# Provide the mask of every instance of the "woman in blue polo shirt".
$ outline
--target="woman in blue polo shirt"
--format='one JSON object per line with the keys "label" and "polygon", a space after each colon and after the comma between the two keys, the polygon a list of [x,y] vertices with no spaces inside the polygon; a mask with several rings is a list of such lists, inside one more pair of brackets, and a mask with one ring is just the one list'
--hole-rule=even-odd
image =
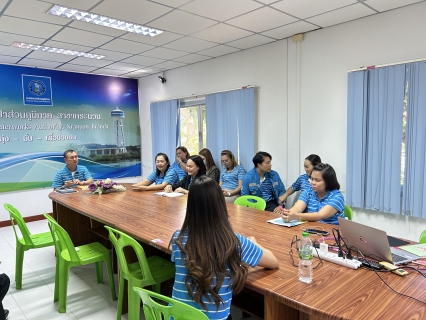
{"label": "woman in blue polo shirt", "polygon": [[227,202],[233,203],[240,195],[241,190],[244,176],[246,173],[245,169],[242,166],[238,165],[233,154],[230,150],[223,150],[221,153],[221,162],[223,166],[220,174],[219,183],[220,187],[222,188],[226,203]]}
{"label": "woman in blue polo shirt", "polygon": [[156,169],[144,180],[136,184],[132,185],[132,189],[136,191],[159,190],[164,189],[167,185],[171,185],[179,181],[179,178],[175,170],[170,167],[169,159],[167,155],[163,153],[158,153],[155,158],[156,165]]}
{"label": "woman in blue polo shirt", "polygon": [[[295,219],[307,221],[317,221],[331,224],[338,225],[338,217],[344,218],[344,199],[342,194],[339,190],[340,186],[337,180],[336,173],[332,166],[322,163],[320,163],[314,167],[311,173],[310,180],[312,188],[306,189],[302,192],[296,204],[289,210],[283,209],[282,211],[279,209],[274,212],[280,212],[283,216],[283,220],[287,222]],[[305,208],[307,208],[307,212],[304,213]]]}
{"label": "woman in blue polo shirt", "polygon": [[187,161],[190,156],[190,155],[186,147],[182,146],[178,146],[176,149],[176,160],[171,166],[176,172],[178,175],[180,180],[187,176],[187,169],[186,165]]}

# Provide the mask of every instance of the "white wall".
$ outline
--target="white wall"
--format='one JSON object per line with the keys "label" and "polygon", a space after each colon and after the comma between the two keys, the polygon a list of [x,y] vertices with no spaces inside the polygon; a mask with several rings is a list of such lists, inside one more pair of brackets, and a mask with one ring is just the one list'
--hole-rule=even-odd
{"label": "white wall", "polygon": [[[344,193],[346,178],[346,116],[347,70],[365,66],[396,62],[426,57],[426,44],[424,40],[426,2],[414,5],[306,34],[303,42],[297,44],[288,39],[166,72],[167,83],[163,86],[156,75],[141,78],[139,82],[143,176],[147,176],[152,170],[151,134],[149,102],[241,87],[248,84],[259,86],[258,133],[256,139],[257,149],[270,152],[273,156],[273,165],[288,187],[303,171],[302,159],[313,152],[319,154],[325,162],[332,164],[335,168]],[[355,211],[355,220],[384,230],[393,235],[415,240],[426,226],[425,220],[386,214],[374,211]],[[21,200],[25,215],[33,215],[52,210],[45,191],[29,191],[11,194],[0,194],[0,203],[12,199]],[[8,219],[4,213],[0,213],[0,221]]]}

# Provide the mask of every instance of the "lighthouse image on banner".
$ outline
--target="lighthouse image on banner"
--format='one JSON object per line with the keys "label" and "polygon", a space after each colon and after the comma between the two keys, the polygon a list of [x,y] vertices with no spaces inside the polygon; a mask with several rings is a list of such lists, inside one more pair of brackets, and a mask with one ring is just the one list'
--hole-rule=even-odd
{"label": "lighthouse image on banner", "polygon": [[114,140],[115,144],[119,147],[119,153],[127,153],[126,146],[125,148],[124,134],[123,123],[122,119],[126,117],[124,111],[120,110],[117,105],[116,109],[112,110],[111,112],[111,116],[113,119]]}

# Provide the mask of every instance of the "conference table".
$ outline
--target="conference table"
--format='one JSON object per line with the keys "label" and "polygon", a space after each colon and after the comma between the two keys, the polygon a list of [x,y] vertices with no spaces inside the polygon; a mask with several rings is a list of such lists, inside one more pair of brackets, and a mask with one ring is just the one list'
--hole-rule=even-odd
{"label": "conference table", "polygon": [[[278,259],[280,265],[279,269],[271,270],[259,267],[250,269],[243,292],[233,297],[233,304],[248,313],[265,320],[298,319],[426,319],[426,279],[417,273],[408,270],[410,274],[404,277],[388,272],[379,273],[383,282],[375,272],[360,268],[356,270],[350,269],[325,261],[314,270],[313,281],[309,284],[298,281],[298,268],[293,265],[289,254],[291,241],[294,235],[301,236],[302,229],[322,227],[330,233],[334,226],[312,222],[289,228],[268,223],[267,220],[277,218],[276,214],[227,203],[229,218],[235,232],[247,237],[254,236],[259,244],[271,250]],[[103,236],[105,241],[104,225],[108,225],[130,235],[142,243],[147,255],[161,253],[167,256],[170,252],[169,242],[174,232],[180,229],[185,216],[187,195],[171,198],[157,195],[151,191],[138,192],[131,190],[131,184],[125,184],[127,191],[98,195],[77,188],[78,192],[69,194],[50,193],[49,197],[53,204],[53,213],[59,224],[65,228],[76,246],[99,240]],[[422,301],[423,303],[401,296],[391,291],[384,282],[397,291]],[[294,261],[298,264],[298,258],[295,254]],[[314,266],[318,260],[314,258]]]}

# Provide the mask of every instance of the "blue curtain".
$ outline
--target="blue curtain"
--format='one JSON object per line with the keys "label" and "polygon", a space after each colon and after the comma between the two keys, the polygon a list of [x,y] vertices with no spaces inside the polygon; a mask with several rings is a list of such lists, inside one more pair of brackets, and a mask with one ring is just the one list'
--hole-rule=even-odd
{"label": "blue curtain", "polygon": [[179,100],[169,100],[167,101],[163,101],[151,103],[150,107],[151,123],[152,148],[153,160],[154,164],[153,168],[155,168],[155,155],[160,152],[166,153],[168,155],[171,165],[175,160],[175,149],[178,145],[179,141]]}
{"label": "blue curtain", "polygon": [[238,162],[248,171],[253,165],[252,160],[255,153],[254,149],[255,139],[255,88],[244,89],[225,92],[206,95],[206,112],[207,146],[211,152],[217,165],[220,166],[220,152],[225,149],[231,150],[234,154]]}
{"label": "blue curtain", "polygon": [[426,89],[426,62],[419,62],[408,65],[408,94],[406,122],[406,149],[403,193],[402,210],[403,214],[419,217],[426,217],[426,202],[425,198],[426,182]]}
{"label": "blue curtain", "polygon": [[[347,186],[350,201],[354,206],[391,213],[400,213],[401,186],[400,182],[401,164],[402,121],[405,87],[405,65],[363,71],[364,75],[350,75],[348,91],[348,144],[347,148],[349,180]],[[361,177],[356,177],[357,173]]]}
{"label": "blue curtain", "polygon": [[360,71],[358,72],[349,73],[348,78],[347,124],[347,168],[346,172],[347,178],[346,202],[349,206],[363,208],[365,201],[364,197],[365,177],[365,168],[366,136],[367,96],[367,72]]}

